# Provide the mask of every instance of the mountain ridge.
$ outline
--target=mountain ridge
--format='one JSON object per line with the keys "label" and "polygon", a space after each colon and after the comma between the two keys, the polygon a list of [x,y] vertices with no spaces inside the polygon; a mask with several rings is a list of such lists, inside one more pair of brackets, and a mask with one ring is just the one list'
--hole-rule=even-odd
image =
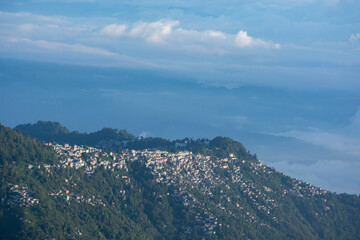
{"label": "mountain ridge", "polygon": [[[37,238],[78,239],[258,239],[276,238],[281,239],[357,239],[360,235],[359,229],[360,203],[359,196],[346,194],[334,194],[295,179],[268,167],[257,159],[256,155],[252,155],[239,143],[227,137],[218,137],[211,140],[203,139],[187,139],[162,142],[155,138],[141,138],[133,140],[133,145],[121,141],[121,148],[100,148],[50,143],[44,144],[0,125],[1,187],[1,195],[0,236],[4,239],[33,237]],[[9,219],[14,224],[9,238],[7,230]],[[159,144],[159,148],[147,148]]]}
{"label": "mountain ridge", "polygon": [[[166,149],[171,151],[180,150],[189,150],[197,152],[202,152],[208,149],[212,150],[217,156],[226,156],[228,151],[234,151],[242,154],[243,155],[247,153],[245,147],[240,143],[228,137],[224,137],[218,136],[211,140],[203,138],[196,139],[188,138],[174,140],[170,140],[159,137],[136,137],[124,129],[120,130],[112,128],[105,127],[98,131],[90,133],[80,133],[77,131],[70,132],[66,127],[62,126],[59,122],[43,121],[38,121],[37,123],[31,124],[20,124],[13,129],[21,133],[45,142],[68,143],[68,144],[87,145],[95,147],[114,149],[117,150],[118,147],[132,149]],[[223,147],[229,147],[229,149],[221,150]],[[216,151],[215,147],[219,149],[218,144],[220,147],[220,151]]]}

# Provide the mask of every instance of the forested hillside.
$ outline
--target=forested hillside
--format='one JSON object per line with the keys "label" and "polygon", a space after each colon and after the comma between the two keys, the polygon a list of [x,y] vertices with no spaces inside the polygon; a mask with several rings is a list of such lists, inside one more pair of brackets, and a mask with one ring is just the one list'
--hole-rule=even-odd
{"label": "forested hillside", "polygon": [[23,124],[16,127],[13,129],[19,131],[34,138],[47,142],[55,141],[55,142],[72,144],[97,146],[109,146],[118,145],[123,142],[130,141],[135,139],[134,135],[130,134],[125,130],[121,130],[108,128],[104,128],[99,131],[90,134],[86,133],[80,133],[77,131],[70,132],[68,129],[57,122],[45,121],[39,121],[35,124]]}
{"label": "forested hillside", "polygon": [[[0,126],[0,154],[1,186],[0,239],[204,239],[360,239],[360,196],[344,194],[338,195],[285,175],[262,163],[239,143],[229,138],[219,137],[211,140],[205,139],[187,139],[172,141],[159,138],[144,138],[138,139],[125,131],[112,130],[98,138],[104,130],[93,134],[71,133],[59,124],[52,122],[50,128],[37,127],[35,136],[33,129],[26,132],[23,127],[17,127],[20,131],[49,143],[40,142],[4,126]],[[115,139],[107,148],[97,148],[98,142],[109,143],[109,139]],[[76,137],[71,141],[71,134]]]}

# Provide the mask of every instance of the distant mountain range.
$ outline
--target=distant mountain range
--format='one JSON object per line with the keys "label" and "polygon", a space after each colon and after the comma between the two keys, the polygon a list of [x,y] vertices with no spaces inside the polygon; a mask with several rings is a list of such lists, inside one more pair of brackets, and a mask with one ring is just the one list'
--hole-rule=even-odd
{"label": "distant mountain range", "polygon": [[332,193],[312,185],[290,177],[267,166],[246,150],[242,144],[226,137],[217,137],[213,139],[186,139],[172,141],[160,138],[138,138],[124,130],[106,128],[94,133],[71,132],[59,123],[40,121],[35,124],[18,125],[14,130],[0,125],[0,239],[360,239],[360,196],[354,195]]}

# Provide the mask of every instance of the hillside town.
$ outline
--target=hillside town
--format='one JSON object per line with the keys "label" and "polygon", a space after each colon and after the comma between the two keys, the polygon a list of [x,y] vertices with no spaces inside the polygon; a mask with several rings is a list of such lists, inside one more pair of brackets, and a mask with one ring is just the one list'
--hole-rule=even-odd
{"label": "hillside town", "polygon": [[[91,176],[98,167],[110,171],[119,171],[115,178],[119,178],[126,184],[130,184],[131,180],[127,175],[129,163],[137,161],[143,164],[153,175],[153,183],[166,184],[174,189],[167,194],[173,197],[184,207],[194,214],[194,224],[185,231],[190,234],[194,231],[209,235],[215,234],[217,228],[222,227],[218,220],[218,216],[214,212],[214,208],[233,218],[251,223],[258,223],[266,228],[267,224],[258,219],[256,211],[269,216],[276,223],[282,220],[272,214],[282,203],[283,198],[294,196],[301,198],[319,198],[324,204],[324,210],[329,211],[330,207],[326,205],[326,199],[321,196],[327,192],[297,179],[292,179],[291,188],[283,188],[281,193],[282,201],[276,198],[276,192],[269,186],[258,187],[257,183],[245,174],[250,172],[255,175],[270,174],[276,174],[285,175],[268,167],[259,160],[253,161],[238,158],[234,153],[225,158],[219,158],[197,154],[187,151],[170,152],[161,150],[124,150],[117,153],[96,148],[65,144],[64,145],[49,143],[45,143],[58,154],[60,162],[52,165],[48,164],[35,166],[28,164],[27,169],[43,169],[49,176],[60,169],[71,168],[81,170]],[[76,181],[71,178],[65,180],[65,187],[51,191],[50,196],[63,199],[69,204],[74,202],[107,207],[101,197],[90,193],[86,195],[76,192]],[[13,196],[7,199],[7,204],[15,204],[28,207],[38,204],[39,200],[33,197],[27,186],[9,186]],[[206,206],[198,198],[205,194],[212,201]],[[125,188],[118,191],[118,196],[126,202],[127,196]],[[245,208],[243,202],[245,197],[253,208]]]}
{"label": "hillside town", "polygon": [[[123,175],[119,177],[129,184],[130,180],[126,174],[129,162],[138,161],[144,164],[152,173],[154,183],[161,183],[173,186],[175,190],[169,194],[179,200],[183,206],[196,213],[195,228],[200,229],[208,234],[214,234],[218,224],[216,216],[208,210],[204,208],[202,203],[197,199],[198,193],[206,194],[213,202],[213,206],[219,210],[236,218],[252,222],[258,222],[255,212],[251,209],[244,209],[241,202],[242,197],[245,196],[254,208],[270,216],[272,212],[282,204],[273,197],[276,193],[268,186],[258,188],[251,178],[244,177],[245,169],[249,170],[254,174],[283,174],[267,166],[259,161],[249,161],[237,158],[233,153],[226,158],[216,158],[193,153],[188,151],[171,152],[160,150],[127,150],[117,153],[96,148],[65,144],[64,145],[48,143],[45,144],[50,147],[60,156],[60,162],[55,165],[44,165],[45,170],[50,174],[53,169],[68,168],[82,169],[90,176],[97,168],[102,167],[108,171],[122,170]],[[292,195],[300,198],[313,197],[320,197],[327,192],[304,182],[294,179],[291,189],[284,188],[281,194],[285,198]],[[96,195],[86,196],[71,192],[67,189],[61,189],[56,192],[49,193],[51,196],[64,198],[68,202],[75,201],[91,204],[106,205]],[[235,188],[240,189],[239,195],[229,194],[230,190]],[[120,189],[119,193],[123,199],[127,199],[125,190]],[[278,223],[279,219],[273,216],[273,221]],[[37,166],[28,165],[29,169]],[[329,210],[328,205],[323,208]],[[189,233],[195,229],[188,229]],[[71,179],[67,180],[71,184]],[[267,224],[259,222],[265,226]]]}

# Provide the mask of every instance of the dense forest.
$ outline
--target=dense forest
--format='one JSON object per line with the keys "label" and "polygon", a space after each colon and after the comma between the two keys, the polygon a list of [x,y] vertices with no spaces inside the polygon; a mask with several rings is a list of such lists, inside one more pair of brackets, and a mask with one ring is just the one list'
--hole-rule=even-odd
{"label": "dense forest", "polygon": [[185,139],[172,141],[160,138],[136,138],[125,130],[105,128],[95,133],[85,133],[71,132],[57,122],[40,122],[36,124],[20,125],[13,130],[0,125],[0,239],[211,239],[360,239],[360,199],[358,195],[335,194],[288,176],[269,167],[259,161],[256,156],[249,153],[242,144],[226,137],[219,137],[212,139]]}
{"label": "dense forest", "polygon": [[45,121],[39,121],[35,124],[28,124],[18,125],[15,129],[25,134],[37,139],[47,142],[55,141],[55,142],[72,144],[85,145],[100,145],[104,144],[113,145],[118,144],[121,142],[134,140],[135,139],[134,135],[130,134],[125,130],[121,130],[108,128],[104,128],[101,130],[90,134],[86,133],[80,133],[77,131],[70,132],[68,129],[57,122]]}

